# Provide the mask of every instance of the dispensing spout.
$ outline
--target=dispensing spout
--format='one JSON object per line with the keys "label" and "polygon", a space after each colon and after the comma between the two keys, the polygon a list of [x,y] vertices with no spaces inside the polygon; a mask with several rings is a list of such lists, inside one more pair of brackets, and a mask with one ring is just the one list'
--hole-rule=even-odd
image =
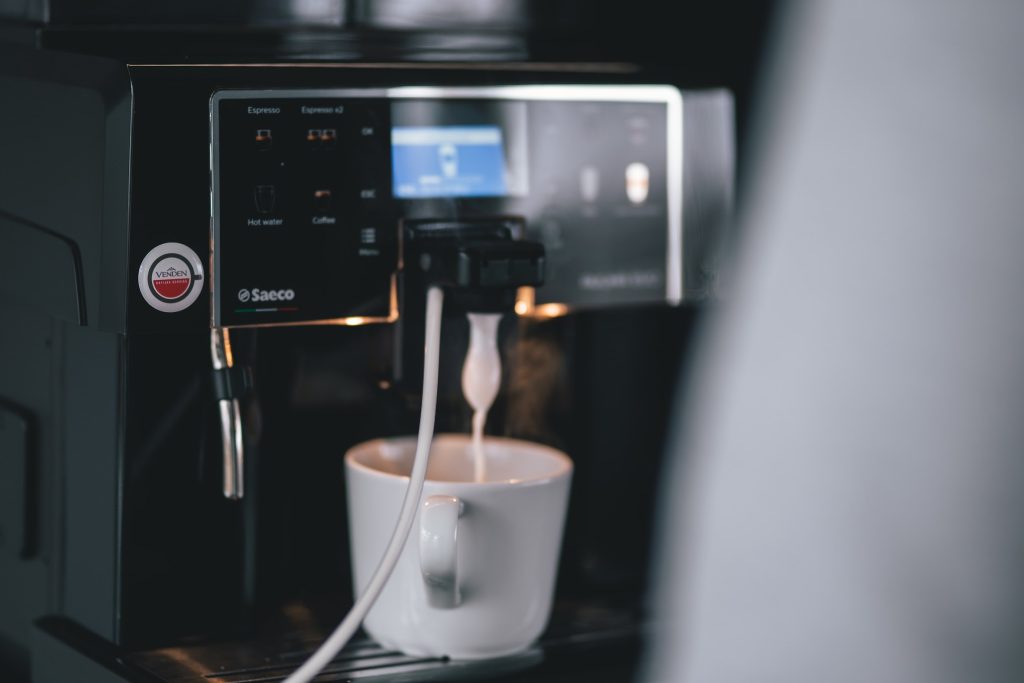
{"label": "dispensing spout", "polygon": [[[536,287],[543,284],[546,268],[544,247],[540,243],[522,239],[525,233],[525,220],[519,217],[504,216],[475,218],[405,220],[402,226],[402,268],[399,276],[401,311],[398,322],[395,360],[393,367],[395,384],[415,392],[411,382],[417,378],[423,326],[422,311],[406,302],[417,302],[429,286],[439,286],[445,289],[447,308],[474,314],[499,314],[514,310],[518,290],[523,287]],[[489,375],[495,387],[500,383],[500,357]],[[497,354],[496,329],[501,316],[494,316],[493,354]],[[485,356],[472,354],[467,360],[468,369]]]}
{"label": "dispensing spout", "polygon": [[519,218],[487,218],[489,219],[425,220],[406,221],[403,232],[404,271],[429,285],[438,285],[447,288],[453,304],[471,312],[502,312],[513,308],[517,288],[539,286],[544,282],[545,252],[541,243],[519,239],[525,231],[524,221]]}

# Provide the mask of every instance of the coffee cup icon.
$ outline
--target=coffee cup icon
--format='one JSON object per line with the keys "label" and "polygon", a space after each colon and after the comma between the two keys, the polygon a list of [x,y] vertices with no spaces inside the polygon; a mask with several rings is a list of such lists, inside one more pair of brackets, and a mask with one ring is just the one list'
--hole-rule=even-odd
{"label": "coffee cup icon", "polygon": [[641,204],[647,199],[649,191],[650,175],[649,168],[644,164],[639,162],[635,162],[628,165],[625,171],[626,190],[629,200],[634,204]]}
{"label": "coffee cup icon", "polygon": [[447,178],[453,178],[457,176],[458,172],[458,152],[456,147],[451,144],[443,144],[438,149],[438,155],[439,161],[443,175]]}

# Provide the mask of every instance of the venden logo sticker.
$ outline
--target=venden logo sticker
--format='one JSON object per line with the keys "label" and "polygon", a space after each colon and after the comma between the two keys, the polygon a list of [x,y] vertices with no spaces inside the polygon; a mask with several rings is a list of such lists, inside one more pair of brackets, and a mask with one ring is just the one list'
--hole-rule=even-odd
{"label": "venden logo sticker", "polygon": [[138,274],[138,281],[140,292],[147,303],[155,309],[164,312],[175,312],[183,310],[195,302],[203,288],[204,273],[202,263],[195,251],[183,244],[171,242],[159,245],[151,250],[141,262]]}

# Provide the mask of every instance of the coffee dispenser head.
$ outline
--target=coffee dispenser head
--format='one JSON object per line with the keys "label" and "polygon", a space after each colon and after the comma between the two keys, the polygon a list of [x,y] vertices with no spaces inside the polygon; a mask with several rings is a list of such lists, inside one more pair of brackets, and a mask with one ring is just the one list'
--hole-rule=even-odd
{"label": "coffee dispenser head", "polygon": [[499,313],[512,310],[519,287],[539,287],[544,281],[545,255],[542,243],[518,239],[526,231],[523,218],[505,218],[450,220],[410,220],[403,223],[404,269],[407,277],[427,285],[439,285],[450,290],[449,298],[453,305],[478,313]]}

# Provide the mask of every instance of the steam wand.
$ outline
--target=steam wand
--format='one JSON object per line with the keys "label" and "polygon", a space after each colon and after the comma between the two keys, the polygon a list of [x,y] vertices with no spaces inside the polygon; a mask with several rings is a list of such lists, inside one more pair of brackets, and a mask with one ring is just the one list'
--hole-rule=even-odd
{"label": "steam wand", "polygon": [[223,471],[223,495],[230,500],[240,500],[244,495],[244,454],[243,433],[239,399],[251,386],[251,374],[248,367],[236,367],[233,357],[229,332],[227,328],[212,328],[211,333],[211,355],[215,395],[217,399],[221,428]]}

